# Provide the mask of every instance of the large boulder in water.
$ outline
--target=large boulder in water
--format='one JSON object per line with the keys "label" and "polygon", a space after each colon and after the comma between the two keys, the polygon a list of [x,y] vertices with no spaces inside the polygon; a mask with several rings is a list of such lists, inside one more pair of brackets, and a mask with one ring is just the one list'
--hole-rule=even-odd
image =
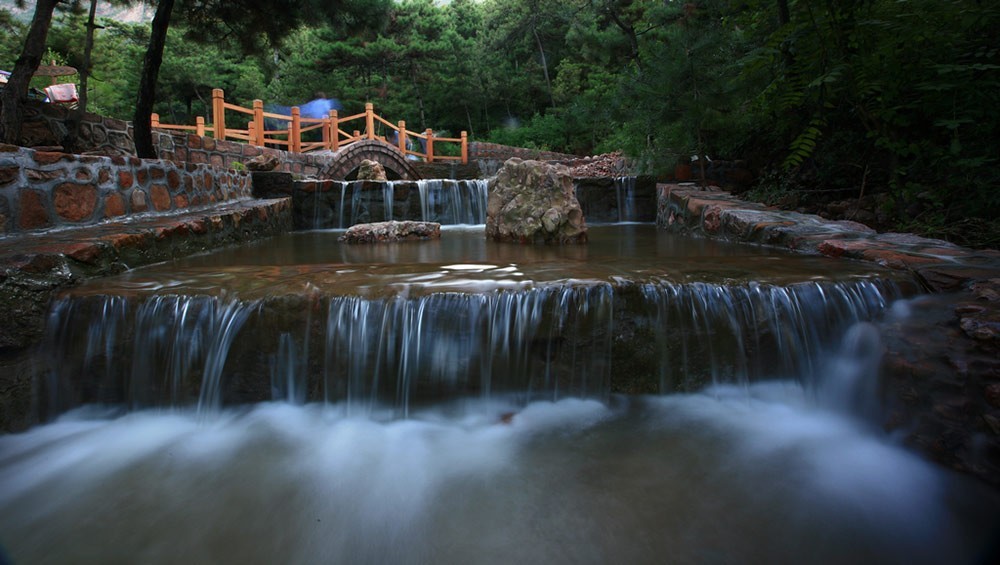
{"label": "large boulder in water", "polygon": [[575,195],[572,177],[567,167],[543,162],[513,158],[508,160],[489,184],[486,224],[486,237],[494,240],[527,243],[585,243],[587,239],[587,227],[581,207]]}

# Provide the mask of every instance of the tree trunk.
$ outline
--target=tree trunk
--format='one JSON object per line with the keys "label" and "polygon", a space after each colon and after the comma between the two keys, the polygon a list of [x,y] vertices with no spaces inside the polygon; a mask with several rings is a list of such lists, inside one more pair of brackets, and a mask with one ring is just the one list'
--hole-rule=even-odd
{"label": "tree trunk", "polygon": [[136,109],[133,120],[133,133],[137,156],[141,158],[156,158],[156,151],[152,141],[151,120],[153,106],[155,99],[156,85],[161,64],[174,0],[160,0],[152,23],[149,44],[143,60],[143,67],[139,85]]}
{"label": "tree trunk", "polygon": [[550,96],[551,105],[554,109],[556,105],[554,99],[554,95],[550,79],[546,56],[540,37],[537,32],[537,28],[533,25],[532,30],[538,46],[545,80]]}
{"label": "tree trunk", "polygon": [[90,72],[95,30],[101,27],[95,24],[97,0],[91,0],[88,18],[82,69],[79,70],[80,80],[80,86],[79,101],[77,107],[70,115],[68,127],[68,138],[65,144],[69,148],[75,148],[78,144],[80,125],[86,112],[88,103],[88,83]]}
{"label": "tree trunk", "polygon": [[634,26],[624,22],[613,8],[608,8],[607,13],[615,24],[625,35],[629,44],[629,59],[635,62],[638,69],[641,71],[642,67],[641,63],[637,33]]}
{"label": "tree trunk", "polygon": [[26,102],[31,78],[38,68],[41,62],[54,9],[60,0],[38,0],[32,20],[21,54],[16,61],[10,77],[2,93],[2,112],[0,112],[0,139],[6,143],[19,145],[21,141],[21,130],[23,119],[23,106]]}
{"label": "tree trunk", "polygon": [[468,136],[474,136],[474,130],[473,123],[470,110],[468,103],[463,101],[463,105],[465,110],[467,120],[468,130]]}
{"label": "tree trunk", "polygon": [[790,23],[790,14],[788,2],[787,0],[777,0],[778,16],[780,26]]}
{"label": "tree trunk", "polygon": [[423,96],[417,80],[415,66],[411,63],[410,67],[411,81],[415,90],[417,99],[420,117],[421,128],[425,129],[427,128],[426,121]]}

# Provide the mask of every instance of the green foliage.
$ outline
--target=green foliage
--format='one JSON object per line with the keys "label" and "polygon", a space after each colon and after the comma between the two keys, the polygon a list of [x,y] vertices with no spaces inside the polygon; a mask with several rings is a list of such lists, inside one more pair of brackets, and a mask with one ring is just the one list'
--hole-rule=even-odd
{"label": "green foliage", "polygon": [[[363,21],[385,4],[358,12],[359,1],[295,3],[320,15],[285,37],[279,32],[294,21],[271,8],[248,20],[260,25],[250,42],[226,18],[222,0],[185,4],[187,24],[172,28],[160,80],[160,112],[167,121],[184,121],[205,113],[211,87],[223,87],[229,98],[246,105],[254,98],[287,105],[305,102],[319,92],[341,99],[348,113],[359,112],[367,101],[390,120],[405,120],[410,130],[467,131],[474,137],[513,145],[584,154],[623,149],[644,171],[662,175],[695,155],[744,160],[765,173],[760,192],[780,199],[800,191],[844,190],[889,192],[900,227],[917,227],[953,238],[962,237],[947,228],[969,218],[968,229],[992,229],[1000,212],[998,160],[1000,132],[1000,4],[970,0],[802,0],[788,2],[788,20],[781,23],[776,0],[701,0],[690,2],[651,0],[402,0],[391,3],[383,21]],[[100,112],[128,119],[134,106],[139,61],[147,39],[146,27],[105,21],[95,48],[91,103]],[[55,22],[48,47],[72,65],[80,55],[83,17],[66,13]],[[15,54],[23,26],[0,13],[0,67]],[[207,45],[190,43],[191,36],[213,37]],[[329,9],[342,10],[346,17],[329,21]]]}

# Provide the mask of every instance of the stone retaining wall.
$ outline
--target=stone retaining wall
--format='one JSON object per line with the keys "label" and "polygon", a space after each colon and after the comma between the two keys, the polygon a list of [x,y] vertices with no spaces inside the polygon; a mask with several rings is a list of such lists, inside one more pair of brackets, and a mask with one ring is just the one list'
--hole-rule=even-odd
{"label": "stone retaining wall", "polygon": [[580,156],[563,153],[516,147],[493,143],[481,142],[469,142],[468,155],[469,160],[498,160],[502,162],[514,157],[526,160],[559,160],[576,159]]}
{"label": "stone retaining wall", "polygon": [[691,186],[659,185],[657,224],[666,230],[698,236],[777,246],[809,253],[868,261],[911,273],[934,293],[910,302],[908,316],[879,323],[883,350],[879,388],[883,395],[883,412],[874,416],[885,429],[902,433],[908,443],[936,462],[1000,487],[1000,252],[992,250],[979,251],[909,234],[879,233],[856,222],[824,220],[818,216],[779,210],[737,199],[724,191],[703,191]]}
{"label": "stone retaining wall", "polygon": [[596,177],[574,178],[575,193],[585,217],[588,223],[612,223],[622,221],[651,222],[656,220],[657,196],[655,178],[650,176],[639,176],[637,177]]}
{"label": "stone retaining wall", "polygon": [[494,176],[506,160],[516,157],[525,160],[540,160],[544,161],[555,160],[577,160],[579,156],[569,154],[516,147],[493,143],[479,142],[469,142],[468,155],[469,162],[478,162],[482,177]]}
{"label": "stone retaining wall", "polygon": [[[127,122],[90,113],[83,113],[78,139],[69,147],[68,122],[71,110],[61,105],[30,101],[26,105],[22,136],[23,146],[45,148],[49,151],[71,151],[75,154],[134,157],[135,151],[131,125]],[[274,154],[279,158],[280,170],[307,176],[316,176],[328,162],[328,157],[315,154],[296,154],[273,148],[261,148],[233,141],[222,141],[174,130],[153,129],[153,143],[161,160],[207,165],[225,169],[232,169],[252,158],[265,153]]]}
{"label": "stone retaining wall", "polygon": [[230,169],[245,164],[248,160],[263,154],[269,154],[278,157],[279,167],[275,170],[311,177],[317,176],[330,162],[329,154],[299,154],[266,147],[258,147],[234,141],[223,140],[219,141],[213,138],[156,129],[154,133],[154,144],[162,160],[208,165],[219,168]]}
{"label": "stone retaining wall", "polygon": [[135,157],[80,155],[41,151],[0,144],[0,235],[53,228],[85,225],[136,214],[166,213],[250,196],[250,178],[246,173],[216,168],[208,165],[139,159]]}
{"label": "stone retaining wall", "polygon": [[89,113],[82,114],[79,134],[72,147],[68,147],[69,121],[71,110],[65,106],[34,101],[28,101],[24,108],[24,120],[22,126],[22,145],[29,147],[48,147],[54,150],[70,150],[76,153],[94,153],[106,155],[135,155],[135,148],[128,122]]}
{"label": "stone retaining wall", "polygon": [[701,190],[694,186],[659,184],[657,222],[661,227],[670,231],[721,238],[733,241],[773,245],[803,252],[871,261],[887,267],[911,272],[929,289],[936,291],[961,290],[976,281],[1000,277],[1000,251],[979,251],[963,248],[945,241],[898,233],[877,233],[871,228],[857,222],[827,220],[815,215],[780,210],[755,203],[743,201],[719,189]]}
{"label": "stone retaining wall", "polygon": [[222,246],[239,244],[287,232],[292,228],[290,200],[242,200],[216,203],[213,207],[200,210],[179,210],[166,214],[117,219],[105,223],[62,229],[24,233],[0,237],[0,331],[0,432],[21,430],[36,422],[39,413],[33,408],[33,388],[48,370],[33,351],[43,338],[46,317],[51,300],[60,290],[78,284],[87,278],[105,276],[146,264],[163,261]]}

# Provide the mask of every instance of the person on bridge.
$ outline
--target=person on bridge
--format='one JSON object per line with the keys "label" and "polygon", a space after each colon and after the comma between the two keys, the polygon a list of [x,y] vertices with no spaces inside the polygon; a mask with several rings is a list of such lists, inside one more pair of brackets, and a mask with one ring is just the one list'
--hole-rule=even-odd
{"label": "person on bridge", "polygon": [[325,92],[318,92],[314,95],[314,99],[300,106],[300,116],[308,118],[320,119],[328,117],[330,111],[335,110],[339,111],[343,109],[342,104],[336,99],[327,98]]}
{"label": "person on bridge", "polygon": [[[312,100],[304,104],[299,106],[300,112],[300,117],[305,118],[320,119],[328,117],[330,111],[333,110],[341,111],[343,107],[339,100],[332,98],[327,98],[325,92],[316,92]],[[278,119],[270,118],[265,119],[265,128],[270,131],[283,130],[287,129],[290,121],[291,113],[291,107],[274,104],[269,104],[265,106],[266,112],[290,116],[288,121]]]}

